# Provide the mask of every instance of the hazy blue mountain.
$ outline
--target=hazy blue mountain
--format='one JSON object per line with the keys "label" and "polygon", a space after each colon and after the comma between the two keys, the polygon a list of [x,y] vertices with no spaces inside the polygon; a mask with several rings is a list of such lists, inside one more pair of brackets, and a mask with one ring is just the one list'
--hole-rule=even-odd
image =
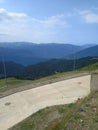
{"label": "hazy blue mountain", "polygon": [[46,61],[50,59],[56,58],[60,58],[65,57],[65,56],[70,54],[75,53],[85,48],[84,46],[81,46],[69,44],[58,44],[54,43],[44,44],[37,44],[25,42],[19,42],[9,43],[5,42],[7,43],[0,43],[0,60],[5,59],[5,61],[12,61],[25,65],[35,64],[42,61]]}
{"label": "hazy blue mountain", "polygon": [[94,46],[93,46],[80,51],[76,53],[74,53],[70,55],[67,56],[70,58],[80,58],[90,56],[98,56],[98,45]]}
{"label": "hazy blue mountain", "polygon": [[85,44],[81,46],[84,46],[84,49],[92,47],[98,45],[98,44],[93,43],[91,44]]}

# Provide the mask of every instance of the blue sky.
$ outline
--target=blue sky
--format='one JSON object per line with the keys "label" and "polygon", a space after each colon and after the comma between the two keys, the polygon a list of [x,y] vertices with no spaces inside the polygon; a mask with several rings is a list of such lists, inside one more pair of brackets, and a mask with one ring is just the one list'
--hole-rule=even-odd
{"label": "blue sky", "polygon": [[0,41],[12,42],[15,41],[27,41],[35,43],[65,43],[82,44],[97,43],[98,45],[98,0],[0,0]]}

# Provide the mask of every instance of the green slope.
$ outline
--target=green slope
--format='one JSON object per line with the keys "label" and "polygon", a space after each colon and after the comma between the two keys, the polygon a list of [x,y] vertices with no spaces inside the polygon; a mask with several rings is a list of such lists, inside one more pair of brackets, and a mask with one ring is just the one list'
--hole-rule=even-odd
{"label": "green slope", "polygon": [[98,61],[97,63],[84,67],[81,69],[79,70],[86,71],[93,71],[98,70]]}
{"label": "green slope", "polygon": [[0,79],[0,88],[9,87],[10,88],[14,88],[15,86],[24,85],[25,83],[29,83],[31,81],[25,80],[20,80],[12,77],[10,78],[5,79],[7,80],[3,79]]}

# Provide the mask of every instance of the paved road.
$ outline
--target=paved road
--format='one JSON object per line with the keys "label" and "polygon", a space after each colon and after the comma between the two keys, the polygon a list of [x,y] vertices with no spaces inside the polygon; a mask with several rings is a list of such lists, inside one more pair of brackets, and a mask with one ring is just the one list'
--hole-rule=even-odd
{"label": "paved road", "polygon": [[90,80],[91,76],[90,75],[86,75],[86,76],[79,77],[57,82],[39,87],[24,91],[16,93],[6,97],[0,99],[0,130],[6,130],[16,124],[23,120],[32,114],[45,107],[50,106],[62,104],[66,104],[74,102],[79,98],[80,98],[84,97],[90,93]]}

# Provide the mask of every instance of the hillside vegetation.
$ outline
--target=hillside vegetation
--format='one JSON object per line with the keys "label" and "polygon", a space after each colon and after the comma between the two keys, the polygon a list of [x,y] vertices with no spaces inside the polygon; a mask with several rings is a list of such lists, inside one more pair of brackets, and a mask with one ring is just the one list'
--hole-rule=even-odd
{"label": "hillside vegetation", "polygon": [[24,85],[26,83],[32,83],[30,81],[26,80],[20,80],[13,77],[5,79],[0,79],[0,89],[3,88],[7,87],[10,88],[14,88],[16,86],[17,87],[21,85]]}
{"label": "hillside vegetation", "polygon": [[4,62],[5,61],[1,62],[0,63],[0,78],[1,78],[5,77],[5,73],[7,77],[11,77],[15,76],[16,73],[21,71],[24,67],[23,65],[15,63],[15,62],[10,61]]}
{"label": "hillside vegetation", "polygon": [[51,75],[56,74],[54,73],[59,73],[78,70],[81,68],[88,66],[88,70],[89,69],[89,65],[91,65],[97,62],[98,62],[98,57],[87,57],[85,58],[77,59],[73,60],[57,59],[50,60],[46,62],[43,62],[38,64],[25,67],[23,70],[16,75],[16,78],[23,79],[36,79]]}
{"label": "hillside vegetation", "polygon": [[90,65],[87,66],[82,68],[82,69],[79,70],[83,71],[90,70],[88,71],[98,70],[98,61],[97,63]]}
{"label": "hillside vegetation", "polygon": [[[8,77],[14,77],[20,79],[27,79],[32,80],[37,79],[48,76],[58,73],[73,71],[80,70],[80,69],[83,70],[89,69],[90,72],[91,70],[92,69],[96,67],[97,70],[97,64],[96,64],[92,66],[89,65],[91,65],[98,62],[98,57],[86,57],[84,58],[71,60],[63,59],[54,59],[44,62],[39,63],[34,65],[31,65],[26,67],[20,64],[18,64],[14,62],[10,61],[4,62],[0,62],[0,78],[4,78],[5,76]],[[84,69],[81,69],[82,68]]]}

